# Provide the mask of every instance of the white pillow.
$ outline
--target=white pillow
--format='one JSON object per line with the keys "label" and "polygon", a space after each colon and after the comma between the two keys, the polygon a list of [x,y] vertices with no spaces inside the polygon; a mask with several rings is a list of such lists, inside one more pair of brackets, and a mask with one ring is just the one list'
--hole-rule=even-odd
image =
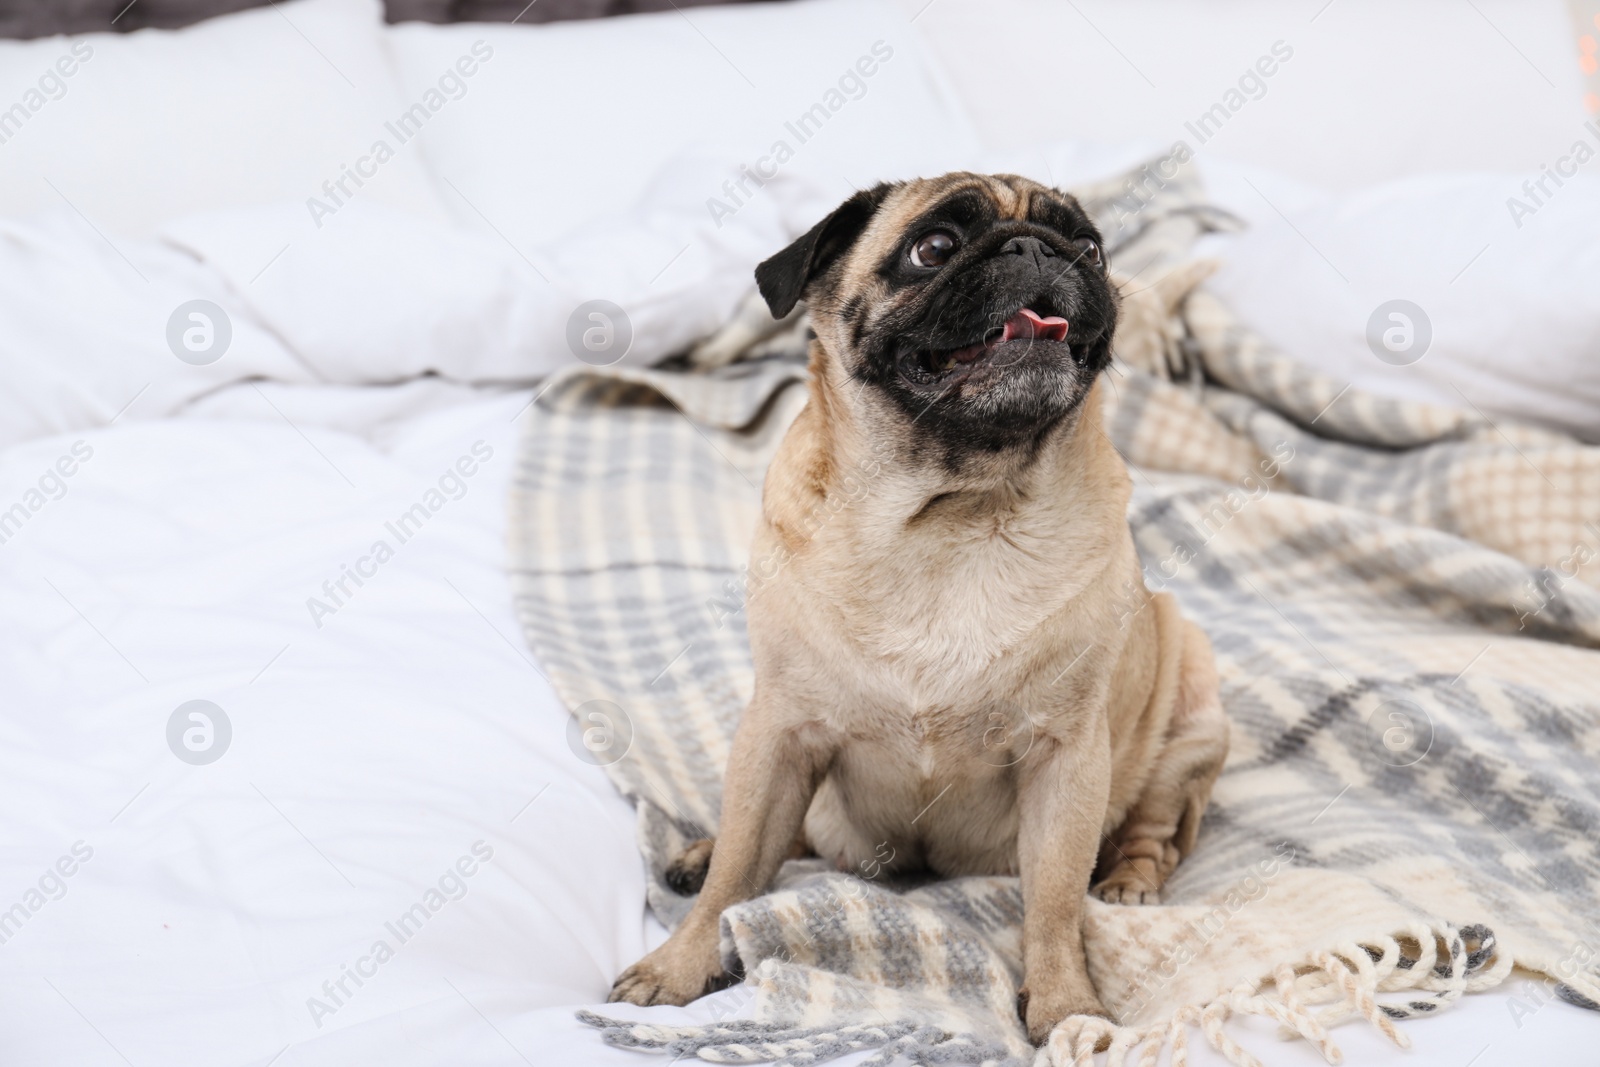
{"label": "white pillow", "polygon": [[121,239],[116,249],[65,208],[25,221],[0,220],[0,406],[0,448],[31,438],[171,414],[189,401],[235,381],[253,377],[310,384],[320,377],[244,312],[226,280],[179,250],[136,239]]}
{"label": "white pillow", "polygon": [[[355,385],[392,382],[431,373],[465,383],[529,380],[574,363],[653,362],[717,328],[752,283],[752,268],[836,204],[833,195],[786,174],[773,181],[764,195],[719,228],[694,200],[698,191],[721,181],[721,162],[687,157],[667,169],[644,200],[523,256],[498,240],[360,199],[341,208],[335,224],[308,238],[301,204],[286,202],[193,215],[164,226],[160,240],[119,237],[114,246],[65,207],[30,220],[0,222],[0,447],[34,437],[174,414],[229,384],[248,380]],[[581,308],[599,297],[622,307],[615,348],[591,353],[574,343],[573,323],[589,326]],[[262,417],[277,418],[267,399],[248,395]]]}
{"label": "white pillow", "polygon": [[[1319,186],[1349,188],[1431,170],[1536,169],[1567,148],[1585,117],[1572,25],[1564,0],[1342,0],[1287,4],[1279,0],[1082,0],[986,0],[975,2],[897,0],[916,22],[991,147],[1025,149],[1064,138],[1108,142],[1152,138],[1165,145],[1185,138],[1201,162],[1218,153]],[[1223,121],[1197,135],[1187,127],[1219,104]]]}
{"label": "white pillow", "polygon": [[[691,148],[720,157],[734,182],[742,165],[788,176],[807,175],[831,185],[835,202],[879,180],[950,169],[975,159],[978,139],[925,57],[915,30],[886,0],[798,0],[792,3],[738,5],[541,26],[404,24],[389,31],[407,96],[420,96],[478,38],[493,50],[462,95],[429,119],[418,140],[441,181],[442,196],[463,223],[501,236],[524,251],[625,207],[651,186],[668,160]],[[718,200],[735,216],[763,193],[751,177],[742,190],[723,188],[718,182],[684,192],[685,205],[711,218]],[[780,141],[793,155],[781,161]]]}
{"label": "white pillow", "polygon": [[[1487,174],[1420,176],[1337,197],[1237,235],[1208,238],[1201,250],[1223,259],[1223,269],[1206,284],[1262,335],[1314,369],[1370,392],[1463,408],[1471,403],[1490,416],[1507,415],[1567,430],[1587,441],[1600,441],[1600,243],[1600,177],[1581,173],[1558,187],[1548,177],[1538,203],[1523,190],[1524,176]],[[1416,304],[1420,314],[1390,301]]]}
{"label": "white pillow", "polygon": [[[229,306],[262,323],[323,381],[346,383],[385,382],[431,372],[465,383],[529,380],[578,361],[650,363],[683,348],[719,327],[753,281],[754,267],[838,204],[838,195],[786,174],[771,181],[763,194],[719,227],[698,200],[702,190],[718,186],[728,170],[719,159],[686,156],[665,166],[645,196],[625,210],[614,210],[550,243],[517,251],[495,236],[438,224],[366,203],[351,204],[316,240],[293,240],[268,270],[261,270],[299,225],[300,206],[283,204],[194,215],[166,227],[162,237],[193,255],[234,295]],[[577,339],[590,324],[586,306],[596,299],[612,303],[613,346],[588,352]],[[0,247],[0,269],[9,260]],[[0,313],[8,300],[0,289]]]}
{"label": "white pillow", "polygon": [[[146,235],[171,218],[218,207],[327,196],[322,184],[341,181],[359,198],[437,216],[441,206],[418,152],[401,145],[360,189],[346,175],[412,101],[402,98],[386,54],[377,0],[294,0],[209,20],[183,30],[0,41],[0,218],[69,205],[108,235]],[[308,211],[304,230],[314,231]]]}
{"label": "white pillow", "polygon": [[165,227],[161,237],[194,255],[236,294],[236,303],[260,322],[324,382],[350,384],[393,382],[432,372],[463,382],[528,379],[558,366],[528,358],[537,338],[547,338],[556,349],[569,308],[562,308],[529,264],[495,240],[445,222],[426,219],[358,200],[341,209],[335,222],[313,237],[300,237],[306,212],[299,204],[283,203],[190,216]]}

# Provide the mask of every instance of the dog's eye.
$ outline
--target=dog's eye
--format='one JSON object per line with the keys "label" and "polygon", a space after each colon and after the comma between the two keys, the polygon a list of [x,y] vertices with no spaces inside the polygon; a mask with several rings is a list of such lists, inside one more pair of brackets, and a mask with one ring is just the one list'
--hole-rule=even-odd
{"label": "dog's eye", "polygon": [[1081,237],[1073,240],[1072,245],[1078,250],[1080,257],[1092,265],[1099,267],[1102,263],[1101,251],[1098,244],[1093,238]]}
{"label": "dog's eye", "polygon": [[937,267],[946,264],[957,249],[957,241],[954,235],[945,230],[934,230],[921,237],[912,247],[910,257],[913,264],[920,267]]}

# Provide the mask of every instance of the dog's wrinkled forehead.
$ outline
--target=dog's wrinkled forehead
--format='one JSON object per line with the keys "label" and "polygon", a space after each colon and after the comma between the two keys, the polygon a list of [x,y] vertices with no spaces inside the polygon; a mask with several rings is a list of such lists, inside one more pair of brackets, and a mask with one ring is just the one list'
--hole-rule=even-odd
{"label": "dog's wrinkled forehead", "polygon": [[1069,233],[1079,226],[1083,216],[1080,208],[1067,196],[1031,180],[1013,175],[988,175],[958,172],[931,179],[918,179],[895,186],[888,193],[845,259],[833,288],[835,292],[862,295],[875,291],[880,295],[889,287],[884,284],[885,264],[899,255],[906,241],[942,225],[953,225],[970,232],[1004,221],[1026,221]]}
{"label": "dog's wrinkled forehead", "polygon": [[893,241],[916,229],[924,222],[932,223],[949,217],[965,223],[1004,219],[1027,219],[1036,199],[1041,202],[1058,200],[1060,195],[1028,179],[1006,175],[986,175],[958,172],[931,179],[916,179],[897,186],[885,198],[865,237],[864,245],[882,239]]}
{"label": "dog's wrinkled forehead", "polygon": [[1015,226],[1037,225],[1068,234],[1094,228],[1072,197],[1019,176],[956,172],[936,178],[882,184],[856,193],[786,248],[766,260],[756,269],[757,284],[774,317],[785,317],[804,295],[814,316],[829,309],[833,294],[848,293],[859,299],[885,295],[882,266],[915,235],[943,222],[971,231],[1008,223]]}
{"label": "dog's wrinkled forehead", "polygon": [[870,281],[868,275],[887,257],[897,253],[907,239],[945,223],[972,230],[1005,221],[1026,221],[1061,230],[1075,229],[1075,206],[1065,195],[1015,174],[979,174],[955,173],[936,178],[922,178],[902,184],[889,191],[853,249],[841,281],[845,291]]}

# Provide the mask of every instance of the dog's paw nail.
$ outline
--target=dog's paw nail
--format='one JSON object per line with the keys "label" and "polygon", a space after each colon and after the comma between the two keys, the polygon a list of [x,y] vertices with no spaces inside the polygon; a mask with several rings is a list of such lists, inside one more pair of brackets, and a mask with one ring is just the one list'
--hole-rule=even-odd
{"label": "dog's paw nail", "polygon": [[1092,888],[1090,893],[1098,899],[1109,904],[1132,905],[1155,905],[1160,903],[1160,891],[1136,884],[1134,885],[1125,884],[1112,878]]}
{"label": "dog's paw nail", "polygon": [[636,964],[621,974],[613,985],[607,999],[608,1003],[629,1003],[641,1006],[650,1006],[656,1003],[662,987],[660,979],[649,969]]}

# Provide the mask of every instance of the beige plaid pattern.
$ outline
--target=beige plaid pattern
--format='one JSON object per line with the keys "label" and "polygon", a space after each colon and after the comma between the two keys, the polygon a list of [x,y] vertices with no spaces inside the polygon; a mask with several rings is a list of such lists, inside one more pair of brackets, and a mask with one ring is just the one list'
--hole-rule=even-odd
{"label": "beige plaid pattern", "polygon": [[[1182,1043],[1192,1027],[1239,1065],[1255,1062],[1223,1026],[1229,1015],[1265,1014],[1328,1051],[1326,1025],[1361,1016],[1403,1043],[1392,1023],[1500,981],[1515,963],[1547,976],[1560,996],[1584,1005],[1600,996],[1600,591],[1600,451],[1545,431],[1362,395],[1309,373],[1263,343],[1202,291],[1180,311],[1196,376],[1176,383],[1118,366],[1101,387],[1108,434],[1136,473],[1129,521],[1151,586],[1171,590],[1214,640],[1234,741],[1196,852],[1178,868],[1159,907],[1092,907],[1086,934],[1095,983],[1123,1026],[1069,1020],[1039,1054],[1048,1063],[1085,1062],[1096,1040],[1111,1039],[1115,1056]],[[597,744],[573,744],[638,804],[651,907],[671,925],[689,906],[661,880],[666,865],[686,841],[715,831],[728,740],[753,683],[742,613],[743,577],[764,467],[804,397],[802,362],[775,357],[709,374],[577,369],[551,384],[529,418],[512,497],[512,577],[518,612],[539,662]],[[770,893],[723,915],[723,955],[755,998],[757,1020],[700,1028],[633,1027],[590,1016],[609,1041],[729,1062],[810,1063],[865,1046],[920,1062],[1028,1062],[1012,1003],[1018,983],[1016,882],[1005,878],[887,886],[794,861]],[[1172,263],[1197,231],[1196,186],[1177,182],[1122,227],[1108,197],[1092,201],[1116,263],[1139,253],[1154,271]]]}

